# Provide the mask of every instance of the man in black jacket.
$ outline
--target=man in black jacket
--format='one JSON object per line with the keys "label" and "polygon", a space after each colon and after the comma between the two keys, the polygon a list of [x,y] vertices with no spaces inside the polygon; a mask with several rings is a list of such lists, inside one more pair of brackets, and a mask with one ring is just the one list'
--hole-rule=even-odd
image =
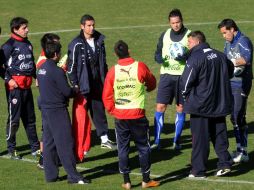
{"label": "man in black jacket", "polygon": [[232,105],[231,98],[230,78],[232,77],[234,68],[232,62],[222,53],[209,47],[203,33],[199,31],[193,31],[188,36],[188,44],[190,51],[187,57],[186,66],[181,77],[181,86],[182,94],[185,100],[184,103],[184,112],[190,114],[190,122],[192,137],[192,155],[191,160],[192,168],[189,177],[205,177],[206,166],[209,154],[209,139],[211,139],[217,155],[219,159],[218,164],[218,169],[215,175],[220,176],[225,175],[231,171],[230,167],[232,163],[231,157],[228,151],[229,142],[228,142],[226,122],[225,119],[226,115],[230,114]]}
{"label": "man in black jacket", "polygon": [[22,120],[29,141],[32,153],[34,156],[38,154],[39,147],[39,143],[36,130],[36,121],[34,107],[33,96],[31,88],[32,82],[32,78],[36,76],[36,70],[35,66],[33,53],[33,49],[32,45],[27,38],[29,30],[28,26],[28,22],[25,18],[19,17],[15,17],[10,21],[11,36],[2,46],[3,55],[2,60],[4,64],[5,70],[5,77],[4,75],[6,90],[7,100],[9,116],[8,117],[6,129],[6,137],[8,153],[9,157],[13,159],[18,159],[22,158],[16,153],[16,134],[18,130],[20,118]]}
{"label": "man in black jacket", "polygon": [[[108,125],[104,106],[102,100],[102,93],[104,81],[108,68],[106,62],[106,56],[104,42],[105,36],[95,30],[95,22],[94,18],[90,15],[83,15],[80,21],[81,27],[80,34],[69,44],[68,51],[68,73],[71,84],[75,87],[80,90],[80,96],[76,97],[74,101],[73,111],[79,107],[85,108],[87,112],[89,109],[91,117],[96,128],[97,136],[101,137],[101,148],[116,149],[115,143],[114,143],[108,139]],[[79,118],[78,114],[74,114],[73,120],[79,120],[78,125],[72,127],[85,127],[84,131],[88,133],[89,128],[86,129],[86,126],[79,126],[87,122],[82,120],[86,117]],[[82,113],[84,110],[79,111]]]}
{"label": "man in black jacket", "polygon": [[82,184],[86,184],[90,182],[90,181],[82,177],[82,175],[77,172],[76,167],[76,161],[73,150],[74,145],[73,140],[71,126],[71,122],[67,108],[68,104],[68,98],[75,96],[75,91],[69,87],[65,74],[63,70],[57,66],[57,62],[59,61],[60,57],[61,46],[59,42],[52,42],[45,45],[45,55],[47,58],[46,62],[42,65],[38,71],[37,76],[38,83],[41,100],[41,106],[43,126],[43,136],[44,162],[43,160],[46,182],[54,182],[58,180],[58,155],[63,166],[68,175],[67,177],[69,183]]}

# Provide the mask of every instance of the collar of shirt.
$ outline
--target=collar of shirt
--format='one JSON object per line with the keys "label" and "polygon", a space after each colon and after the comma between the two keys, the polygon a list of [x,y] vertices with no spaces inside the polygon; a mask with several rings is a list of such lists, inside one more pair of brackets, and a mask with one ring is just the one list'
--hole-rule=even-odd
{"label": "collar of shirt", "polygon": [[135,60],[133,58],[129,57],[127,58],[119,59],[118,62],[118,64],[123,66],[128,65],[134,62]]}

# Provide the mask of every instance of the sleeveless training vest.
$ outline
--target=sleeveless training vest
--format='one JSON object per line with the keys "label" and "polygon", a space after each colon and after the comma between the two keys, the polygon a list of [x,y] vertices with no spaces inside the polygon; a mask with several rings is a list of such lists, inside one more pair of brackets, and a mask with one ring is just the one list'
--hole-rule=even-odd
{"label": "sleeveless training vest", "polygon": [[144,84],[141,83],[138,79],[138,63],[136,60],[135,62],[131,64],[126,66],[116,65],[115,68],[115,72],[114,89],[115,107],[118,109],[138,109],[136,108],[144,109],[145,95],[145,91]]}
{"label": "sleeveless training vest", "polygon": [[163,41],[162,56],[164,62],[161,67],[160,72],[160,74],[165,74],[178,75],[182,75],[185,66],[185,62],[183,61],[177,61],[172,58],[170,54],[170,51],[171,47],[174,43],[178,43],[179,44],[183,47],[184,51],[184,52],[188,51],[187,44],[187,36],[190,32],[190,30],[188,30],[182,40],[178,42],[173,42],[170,37],[170,33],[172,29],[170,27],[165,33],[163,37]]}

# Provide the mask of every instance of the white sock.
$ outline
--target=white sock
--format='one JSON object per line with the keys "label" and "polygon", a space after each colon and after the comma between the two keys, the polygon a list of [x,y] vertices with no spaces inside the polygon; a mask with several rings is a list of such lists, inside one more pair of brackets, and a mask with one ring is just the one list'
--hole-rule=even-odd
{"label": "white sock", "polygon": [[99,138],[101,138],[101,142],[104,143],[106,143],[109,139],[108,140],[108,135],[103,135]]}

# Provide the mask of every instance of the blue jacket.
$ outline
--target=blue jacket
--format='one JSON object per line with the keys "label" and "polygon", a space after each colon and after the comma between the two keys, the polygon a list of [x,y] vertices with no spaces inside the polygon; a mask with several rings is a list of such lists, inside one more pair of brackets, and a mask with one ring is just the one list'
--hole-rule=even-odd
{"label": "blue jacket", "polygon": [[63,70],[64,69],[59,68],[53,60],[49,59],[47,59],[45,63],[41,66],[37,73],[37,78],[39,87],[40,97],[40,105],[42,109],[58,108],[67,107],[69,98],[74,96],[74,92],[72,88],[70,87],[68,83],[67,78]]}
{"label": "blue jacket", "polygon": [[6,70],[5,75],[5,79],[7,83],[11,78],[11,76],[15,75],[16,76],[31,76],[35,77],[36,75],[36,69],[34,61],[33,50],[32,44],[25,38],[22,38],[12,33],[12,37],[2,46],[2,54],[1,58]]}
{"label": "blue jacket", "polygon": [[231,94],[230,79],[233,75],[234,65],[223,53],[213,49],[211,49],[207,43],[201,43],[191,49],[187,57],[186,65],[183,73],[181,77],[181,88],[182,94],[185,100],[184,105],[184,112],[186,113],[208,117],[218,117],[225,116],[231,113],[231,105],[232,107]]}
{"label": "blue jacket", "polygon": [[[103,85],[100,86],[103,86],[105,77],[108,70],[108,67],[106,63],[106,56],[104,42],[105,36],[100,33],[96,31],[93,36],[95,45],[95,55],[91,54],[91,49],[88,45],[83,34],[82,29],[80,33],[69,45],[68,48],[68,75],[72,86],[77,85],[82,95],[87,96],[91,93],[92,86],[96,86],[96,83],[99,82]],[[94,56],[91,59],[91,55]]]}

